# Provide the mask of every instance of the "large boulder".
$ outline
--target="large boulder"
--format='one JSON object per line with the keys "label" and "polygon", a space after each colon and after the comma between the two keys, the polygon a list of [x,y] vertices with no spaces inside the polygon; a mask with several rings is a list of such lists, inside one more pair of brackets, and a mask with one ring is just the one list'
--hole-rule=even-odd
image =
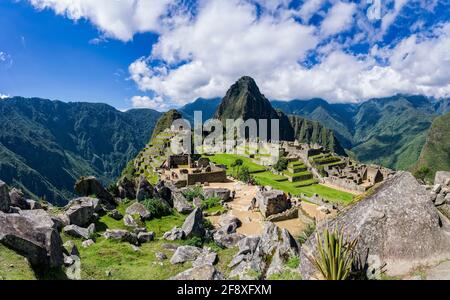
{"label": "large boulder", "polygon": [[75,184],[74,188],[76,193],[81,196],[88,197],[94,195],[104,203],[110,207],[115,207],[117,204],[114,198],[102,185],[95,177],[91,176],[89,177],[81,177]]}
{"label": "large boulder", "polygon": [[156,196],[155,194],[156,197],[164,200],[172,206],[173,206],[172,199],[172,189],[163,181],[159,181],[154,190],[155,190]]}
{"label": "large boulder", "polygon": [[71,237],[81,238],[85,240],[89,240],[94,232],[95,232],[95,225],[93,224],[88,227],[89,228],[85,228],[75,225],[70,225],[63,228],[63,232],[68,235],[73,236]]}
{"label": "large boulder", "polygon": [[441,171],[437,171],[435,177],[435,185],[439,185],[443,187],[448,186],[446,187],[450,187],[450,172]]}
{"label": "large boulder", "polygon": [[105,239],[109,239],[123,242],[127,242],[131,244],[135,245],[139,244],[138,238],[136,234],[128,232],[129,231],[123,230],[113,230],[107,229],[107,230],[104,234]]}
{"label": "large boulder", "polygon": [[229,189],[223,188],[205,188],[203,191],[204,196],[206,199],[209,198],[219,198],[221,201],[226,202],[230,201],[231,197],[231,192]]}
{"label": "large boulder", "polygon": [[[328,223],[329,228],[338,228],[342,230],[347,239],[358,239],[356,251],[357,258],[362,266],[366,265],[368,277],[379,273],[381,266],[388,275],[395,276],[405,274],[417,266],[450,258],[450,229],[449,220],[442,216],[431,201],[430,194],[410,173],[402,172],[397,174],[387,181],[372,195],[356,204],[333,220]],[[304,279],[320,277],[308,258],[316,253],[316,237],[314,233],[302,247],[300,259],[300,271]],[[321,226],[316,230],[321,230]]]}
{"label": "large boulder", "polygon": [[139,215],[141,219],[141,220],[145,221],[146,220],[150,220],[152,217],[151,213],[148,210],[143,204],[137,202],[133,204],[126,209],[126,214],[131,215]]}
{"label": "large boulder", "polygon": [[35,224],[36,228],[52,228],[58,230],[59,228],[59,224],[44,210],[41,209],[37,210],[23,210],[19,211],[20,215],[29,219]]}
{"label": "large boulder", "polygon": [[119,180],[117,184],[118,192],[118,197],[122,199],[129,199],[131,200],[136,199],[136,189],[135,182],[131,180],[130,180],[126,177],[124,177]]}
{"label": "large boulder", "polygon": [[9,211],[11,204],[11,203],[9,195],[8,186],[4,182],[0,180],[0,211],[6,212],[10,212]]}
{"label": "large boulder", "polygon": [[239,251],[235,256],[229,265],[232,270],[229,277],[237,277],[241,279],[263,279],[277,273],[283,272],[286,263],[291,259],[299,255],[299,248],[297,243],[290,233],[285,229],[281,229],[271,222],[265,222],[262,236],[252,237],[247,237],[238,242]]}
{"label": "large boulder", "polygon": [[224,280],[224,278],[222,274],[213,266],[209,265],[203,265],[201,266],[192,268],[185,271],[169,279],[172,280],[204,280]]}
{"label": "large boulder", "polygon": [[194,208],[192,206],[187,200],[181,192],[174,192],[172,195],[173,205],[174,207],[179,213],[184,214],[188,214],[192,212]]}
{"label": "large boulder", "polygon": [[175,227],[170,231],[166,232],[163,236],[163,240],[164,239],[169,241],[182,240],[186,238],[185,233],[182,229]]}
{"label": "large boulder", "polygon": [[203,250],[200,248],[192,246],[181,246],[176,249],[176,250],[170,261],[173,264],[177,264],[184,263],[188,261],[194,261],[202,254]]}
{"label": "large boulder", "polygon": [[145,176],[141,176],[137,181],[136,194],[136,199],[139,201],[143,201],[147,199],[149,199],[153,197],[153,187],[148,181]]}
{"label": "large boulder", "polygon": [[256,198],[257,204],[262,215],[267,218],[269,216],[281,213],[291,208],[291,201],[289,200],[284,192],[277,190],[272,190],[268,191],[264,190],[262,191],[258,191]]}
{"label": "large boulder", "polygon": [[6,214],[0,211],[0,242],[9,248],[26,257],[32,265],[43,267],[59,267],[63,265],[63,251],[62,242],[59,234],[53,227],[38,223],[34,220],[19,214]]}
{"label": "large boulder", "polygon": [[183,232],[184,231],[186,238],[199,237],[204,237],[205,233],[203,214],[201,209],[200,208],[196,208],[186,219],[182,227]]}
{"label": "large boulder", "polygon": [[83,198],[78,198],[73,200],[69,203],[68,207],[65,212],[65,213],[69,219],[70,224],[71,224],[83,227],[89,225],[93,221],[93,217],[99,203],[98,199],[86,197],[81,197]]}

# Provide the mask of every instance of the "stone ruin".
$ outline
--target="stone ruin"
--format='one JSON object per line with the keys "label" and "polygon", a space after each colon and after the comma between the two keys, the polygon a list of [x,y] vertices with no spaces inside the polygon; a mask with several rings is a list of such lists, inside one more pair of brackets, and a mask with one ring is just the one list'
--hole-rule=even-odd
{"label": "stone ruin", "polygon": [[324,183],[340,187],[344,189],[362,193],[366,192],[371,187],[378,183],[382,182],[395,173],[391,170],[379,166],[360,164],[347,158],[345,166],[338,165],[326,166],[324,168],[324,172],[328,175],[322,179]]}
{"label": "stone ruin", "polygon": [[162,166],[162,177],[165,181],[169,181],[179,188],[192,185],[198,184],[221,182],[226,182],[227,178],[225,169],[214,164],[208,158],[185,154],[183,155],[173,155],[169,156]]}

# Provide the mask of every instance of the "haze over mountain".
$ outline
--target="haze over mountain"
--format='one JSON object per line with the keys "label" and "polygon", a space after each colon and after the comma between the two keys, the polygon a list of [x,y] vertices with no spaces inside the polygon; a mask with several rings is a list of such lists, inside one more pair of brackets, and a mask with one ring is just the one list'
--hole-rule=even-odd
{"label": "haze over mountain", "polygon": [[127,162],[134,157],[148,141],[160,113],[149,109],[130,110],[126,112],[121,112],[106,104],[80,103],[67,103],[34,98],[30,99],[16,97],[0,101],[0,171],[0,179],[11,185],[20,187],[30,195],[37,197],[44,197],[52,203],[65,204],[74,194],[73,188],[75,180],[81,176],[92,175],[97,176],[105,185],[116,179]]}

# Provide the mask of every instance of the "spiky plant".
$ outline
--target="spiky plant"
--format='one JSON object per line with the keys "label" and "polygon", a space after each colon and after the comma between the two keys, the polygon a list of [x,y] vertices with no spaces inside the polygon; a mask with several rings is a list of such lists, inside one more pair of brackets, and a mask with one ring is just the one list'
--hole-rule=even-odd
{"label": "spiky plant", "polygon": [[320,272],[325,280],[345,280],[349,278],[354,258],[354,251],[358,240],[349,241],[344,238],[344,233],[336,228],[332,231],[325,227],[321,237],[317,232],[317,254],[311,260],[314,265]]}

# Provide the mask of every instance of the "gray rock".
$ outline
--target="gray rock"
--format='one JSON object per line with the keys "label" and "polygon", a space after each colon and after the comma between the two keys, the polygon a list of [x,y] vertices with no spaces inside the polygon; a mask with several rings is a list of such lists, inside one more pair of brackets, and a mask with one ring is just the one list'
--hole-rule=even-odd
{"label": "gray rock", "polygon": [[54,226],[59,232],[66,226],[70,225],[70,221],[67,215],[63,214],[59,214],[61,215],[51,216],[51,218],[54,224]]}
{"label": "gray rock", "polygon": [[[386,265],[385,270],[387,274],[393,276],[406,274],[417,265],[430,263],[434,261],[450,258],[450,241],[448,233],[450,229],[449,222],[446,218],[440,216],[439,212],[430,200],[429,192],[408,172],[400,172],[381,185],[374,194],[362,200],[349,209],[343,212],[334,220],[329,222],[329,228],[337,227],[343,230],[347,239],[358,239],[356,252],[363,265],[367,262],[365,258],[369,255],[373,257],[377,256],[382,263]],[[303,279],[317,277],[317,271],[307,257],[313,255],[316,250],[316,238],[314,233],[302,247],[300,258],[300,269]]]}
{"label": "gray rock", "polygon": [[132,227],[135,228],[139,227],[139,226],[135,220],[132,215],[126,214],[123,219],[124,225],[128,227]]}
{"label": "gray rock", "polygon": [[160,252],[156,252],[155,255],[156,258],[160,261],[166,260],[167,258],[167,257],[164,253]]}
{"label": "gray rock", "polygon": [[450,187],[450,172],[441,171],[437,171],[435,177],[435,184],[439,184],[444,187],[446,187],[444,186]]}
{"label": "gray rock", "polygon": [[90,235],[90,231],[86,228],[83,228],[79,226],[75,225],[69,225],[65,227],[64,226],[63,231],[64,233],[73,237],[80,238],[82,238],[86,240],[90,239],[91,233]]}
{"label": "gray rock", "polygon": [[183,232],[184,231],[186,238],[199,237],[203,237],[205,234],[203,214],[201,210],[202,209],[196,208],[186,219],[182,227]]}
{"label": "gray rock", "polygon": [[4,182],[0,180],[0,211],[6,212],[10,212],[9,211],[11,205],[11,201],[9,196],[8,187]]}
{"label": "gray rock", "polygon": [[197,166],[200,168],[205,168],[209,166],[210,164],[210,160],[209,158],[201,157],[197,162]]}
{"label": "gray rock", "polygon": [[57,226],[51,217],[46,211],[42,210],[23,210],[18,213],[22,216],[29,219],[35,224],[36,228],[53,228],[57,230]]}
{"label": "gray rock", "polygon": [[164,239],[169,241],[182,240],[186,238],[185,232],[182,229],[174,227],[171,231],[165,233],[163,236]]}
{"label": "gray rock", "polygon": [[125,242],[127,242],[134,245],[138,245],[139,243],[138,239],[136,234],[131,233],[125,230],[113,230],[107,229],[107,230],[104,234],[105,239],[110,239]]}
{"label": "gray rock", "polygon": [[235,232],[235,230],[241,226],[242,226],[242,224],[241,220],[240,220],[232,214],[230,213],[226,213],[228,214],[221,215],[219,219],[219,225],[222,227],[228,227],[231,225],[234,229],[234,231],[230,232],[229,233]]}
{"label": "gray rock", "polygon": [[27,207],[31,210],[36,210],[41,209],[43,208],[41,204],[38,202],[34,200],[28,199],[26,199]]}
{"label": "gray rock", "polygon": [[87,248],[95,244],[95,242],[91,239],[87,240],[82,242],[82,246],[83,248]]}
{"label": "gray rock", "polygon": [[137,202],[133,204],[126,209],[126,214],[133,215],[139,215],[141,219],[141,220],[146,221],[144,220],[149,220],[152,218],[151,214],[147,209],[145,206],[140,203]]}
{"label": "gray rock", "polygon": [[108,213],[108,216],[114,219],[114,220],[121,221],[119,220],[123,219],[123,215],[117,210],[115,209]]}
{"label": "gray rock", "polygon": [[212,265],[216,264],[218,258],[217,253],[203,250],[203,251],[194,261],[192,265],[194,267],[199,267],[205,265]]}
{"label": "gray rock", "polygon": [[103,202],[103,204],[107,205],[110,207],[115,207],[117,204],[114,198],[101,184],[95,177],[91,176],[92,177],[81,177],[75,184],[74,188],[76,193],[81,196],[88,197],[94,195]]}
{"label": "gray rock", "polygon": [[73,265],[75,262],[75,260],[70,256],[64,256],[64,265],[67,267]]}
{"label": "gray rock", "polygon": [[222,274],[213,266],[207,265],[202,265],[204,266],[195,267],[187,270],[169,279],[172,280],[224,280],[224,278]]}
{"label": "gray rock", "polygon": [[219,229],[214,233],[213,238],[216,243],[221,247],[226,248],[232,248],[237,245],[237,243],[241,240],[245,238],[245,236],[241,234],[237,233],[228,233],[226,229]]}
{"label": "gray rock", "polygon": [[184,214],[188,214],[192,212],[193,211],[193,207],[192,206],[187,200],[181,192],[174,192],[173,194],[172,192],[172,197],[174,208],[180,213]]}
{"label": "gray rock", "polygon": [[278,222],[288,220],[295,219],[299,217],[299,212],[297,207],[292,207],[292,208],[285,211],[281,213],[269,216],[266,220],[272,222]]}
{"label": "gray rock", "polygon": [[79,257],[77,256],[71,256],[71,258],[73,261],[73,262],[70,266],[66,268],[66,272],[65,273],[68,279],[71,280],[81,280],[81,261]]}
{"label": "gray rock", "polygon": [[233,259],[229,266],[232,270],[229,277],[237,277],[241,279],[263,279],[273,274],[282,272],[288,260],[299,255],[299,245],[286,229],[281,229],[271,222],[264,223],[263,234],[259,237],[247,237],[238,242],[239,251]]}
{"label": "gray rock", "polygon": [[432,189],[432,193],[433,192],[437,194],[440,193],[442,187],[441,184],[435,184]]}
{"label": "gray rock", "polygon": [[10,201],[10,205],[13,206],[18,207],[22,209],[29,209],[29,206],[22,191],[18,189],[14,188],[12,188],[9,193]]}
{"label": "gray rock", "polygon": [[0,212],[0,242],[9,248],[19,253],[27,258],[32,265],[44,267],[60,267],[63,263],[63,251],[62,242],[59,234],[52,226],[46,227],[42,225],[38,225],[33,220],[18,214],[7,214]]}
{"label": "gray rock", "polygon": [[223,188],[207,188],[205,189],[204,190],[204,197],[207,198],[218,198],[223,202],[227,202],[231,200],[231,192],[229,189]]}
{"label": "gray rock", "polygon": [[156,197],[164,200],[167,202],[173,207],[172,194],[172,192],[173,186],[171,190],[171,188],[167,186],[166,185],[164,181],[159,181],[157,185],[155,187]]}
{"label": "gray rock", "polygon": [[78,198],[73,200],[69,203],[68,207],[65,212],[69,219],[70,225],[76,225],[82,227],[86,226],[93,221],[93,217],[98,200],[93,198],[84,197],[82,198]]}
{"label": "gray rock", "polygon": [[259,209],[263,216],[267,218],[269,216],[281,213],[291,208],[291,201],[289,200],[284,192],[277,190],[272,190],[270,191],[258,191],[256,196],[256,200],[258,204]]}
{"label": "gray rock", "polygon": [[170,251],[174,252],[178,249],[179,245],[170,243],[166,243],[162,245],[162,248]]}
{"label": "gray rock", "polygon": [[197,197],[193,199],[193,204],[195,208],[202,208],[202,202],[203,202],[201,198]]}
{"label": "gray rock", "polygon": [[192,261],[196,260],[203,251],[202,249],[196,247],[190,246],[179,246],[172,257],[170,261],[172,264],[176,264],[183,263],[188,261]]}
{"label": "gray rock", "polygon": [[138,180],[137,184],[136,195],[136,199],[139,201],[144,201],[144,200],[153,198],[153,187],[144,176],[141,176]]}
{"label": "gray rock", "polygon": [[439,206],[444,204],[446,201],[444,195],[440,194],[439,193],[436,197],[435,201],[434,202],[435,206]]}
{"label": "gray rock", "polygon": [[138,234],[138,239],[141,244],[149,242],[154,240],[155,238],[155,234],[152,232],[142,232]]}

